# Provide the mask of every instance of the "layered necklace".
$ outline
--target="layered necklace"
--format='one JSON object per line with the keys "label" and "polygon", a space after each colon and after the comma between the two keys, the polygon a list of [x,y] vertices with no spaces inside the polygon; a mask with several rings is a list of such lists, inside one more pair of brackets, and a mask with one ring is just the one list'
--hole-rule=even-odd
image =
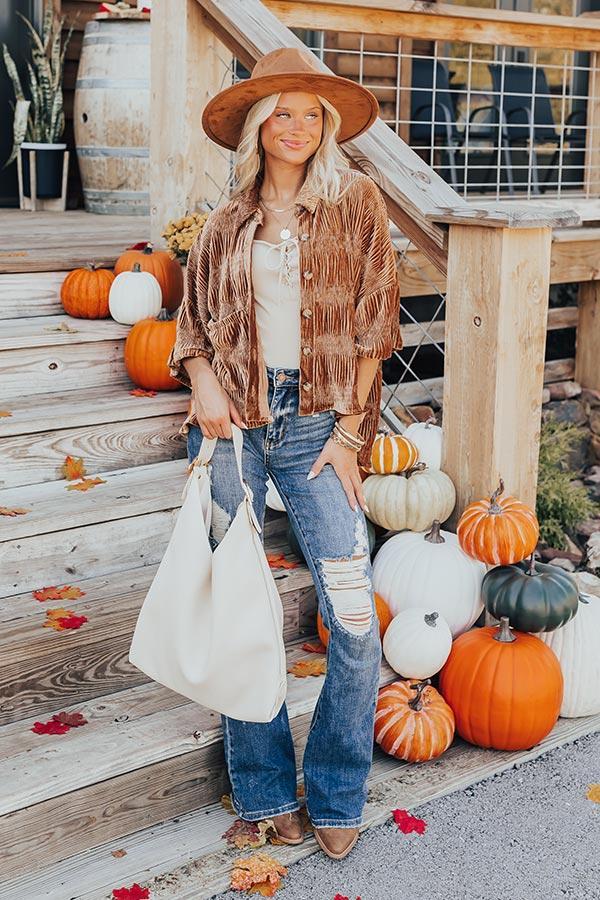
{"label": "layered necklace", "polygon": [[[281,274],[286,285],[292,286],[292,268],[290,260],[291,251],[294,246],[292,242],[288,243],[291,236],[291,231],[288,227],[293,217],[293,211],[285,226],[281,228],[279,233],[283,243],[281,259]],[[284,208],[273,208],[266,205],[260,196],[259,201],[263,208],[273,213],[281,213],[294,208],[294,204]],[[281,224],[279,217],[275,216],[278,221]]]}

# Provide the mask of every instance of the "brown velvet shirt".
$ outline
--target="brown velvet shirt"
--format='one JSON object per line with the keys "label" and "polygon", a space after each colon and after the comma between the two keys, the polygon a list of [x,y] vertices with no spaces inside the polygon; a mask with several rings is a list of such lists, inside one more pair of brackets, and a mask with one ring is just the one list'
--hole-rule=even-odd
{"label": "brown velvet shirt", "polygon": [[[299,267],[301,300],[299,415],[310,415],[330,408],[346,415],[362,413],[357,392],[357,356],[385,359],[402,346],[399,318],[400,288],[387,211],[380,189],[368,175],[351,170],[342,174],[343,193],[336,204],[328,204],[302,188],[296,199],[294,215],[298,218]],[[191,387],[182,359],[201,355],[209,359],[219,382],[235,404],[249,428],[265,425],[272,421],[267,400],[268,382],[256,324],[251,277],[252,238],[264,215],[258,201],[258,183],[211,212],[189,253],[184,296],[178,317],[176,342],[167,361],[172,376]],[[364,407],[365,413],[359,432],[366,440],[358,455],[358,462],[367,465],[378,425],[382,383],[381,361]],[[189,424],[199,425],[194,414],[190,412],[179,433],[186,434]]]}

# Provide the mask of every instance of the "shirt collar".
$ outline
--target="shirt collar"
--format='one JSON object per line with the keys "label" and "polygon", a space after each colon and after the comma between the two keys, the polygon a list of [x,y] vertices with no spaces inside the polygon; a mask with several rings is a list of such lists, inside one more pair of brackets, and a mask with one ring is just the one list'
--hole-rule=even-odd
{"label": "shirt collar", "polygon": [[[237,225],[242,224],[245,220],[258,211],[262,212],[259,202],[260,185],[256,181],[253,185],[234,198],[232,212],[235,216],[237,221]],[[304,183],[296,198],[295,206],[301,206],[305,208],[312,214],[315,210],[320,198],[316,194],[309,191]]]}

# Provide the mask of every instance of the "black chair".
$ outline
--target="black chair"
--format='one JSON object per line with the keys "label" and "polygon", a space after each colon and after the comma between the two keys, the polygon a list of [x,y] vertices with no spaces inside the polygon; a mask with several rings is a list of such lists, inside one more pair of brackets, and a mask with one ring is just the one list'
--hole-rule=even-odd
{"label": "black chair", "polygon": [[[443,148],[442,152],[448,160],[449,180],[455,190],[459,190],[457,157],[464,144],[467,131],[459,132],[456,123],[458,116],[453,94],[450,87],[448,70],[444,64],[433,58],[425,57],[417,57],[412,59],[411,119],[409,142],[413,149],[428,149],[437,142],[442,142]],[[469,127],[473,138],[476,127],[476,119],[490,107],[473,109],[469,117]],[[510,173],[510,160],[507,148],[505,159],[508,173],[509,187],[512,194],[512,179]],[[488,140],[489,125],[480,135]],[[497,169],[488,166],[486,176]]]}
{"label": "black chair", "polygon": [[[561,137],[555,125],[551,102],[551,96],[545,72],[542,68],[525,65],[490,63],[489,67],[496,101],[491,108],[495,110],[495,124],[501,122],[501,139],[504,146],[510,149],[529,147],[531,152],[532,187],[535,193],[539,193],[546,188],[556,165],[560,152]],[[568,144],[571,151],[582,153],[585,149],[585,131],[570,129],[578,117],[585,124],[585,110],[574,110],[565,121],[566,128],[563,142]],[[536,147],[543,144],[554,144],[555,148],[544,181],[540,182],[538,171],[539,167]]]}
{"label": "black chair", "polygon": [[449,88],[448,72],[445,66],[433,58],[425,57],[412,58],[411,115],[409,142],[414,149],[428,149],[441,141],[443,146],[442,153],[447,158],[449,173],[448,179],[454,188],[458,190],[457,159],[457,152],[462,142],[462,137],[456,126],[456,111]]}

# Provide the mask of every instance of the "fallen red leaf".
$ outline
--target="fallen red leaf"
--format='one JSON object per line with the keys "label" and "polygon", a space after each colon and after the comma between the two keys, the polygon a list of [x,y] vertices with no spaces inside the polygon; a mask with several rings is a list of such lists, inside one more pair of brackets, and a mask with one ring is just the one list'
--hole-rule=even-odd
{"label": "fallen red leaf", "polygon": [[58,626],[58,630],[75,630],[80,628],[89,619],[85,616],[70,615],[72,616],[61,617],[55,620]]}
{"label": "fallen red leaf", "polygon": [[67,455],[64,463],[61,469],[61,471],[65,479],[70,480],[81,478],[85,475],[85,467],[83,458],[77,458]]}
{"label": "fallen red leaf", "polygon": [[139,397],[151,397],[156,396],[157,392],[156,390],[152,390],[148,389],[148,390],[140,388],[136,388],[129,391],[131,395]]}
{"label": "fallen red leaf", "polygon": [[91,487],[107,482],[98,476],[97,476],[93,478],[86,478],[81,481],[71,484],[66,485],[66,489],[69,490],[88,491]]}
{"label": "fallen red leaf", "polygon": [[413,816],[403,809],[394,809],[393,814],[394,820],[398,827],[405,835],[414,831],[421,835],[423,834],[427,826],[424,820]]}
{"label": "fallen red leaf", "polygon": [[123,849],[119,849],[111,851],[111,855],[116,858],[121,858],[127,855],[127,851]]}
{"label": "fallen red leaf", "polygon": [[63,711],[52,716],[53,720],[69,726],[70,727],[78,727],[87,724],[87,720],[80,712],[67,712]]}
{"label": "fallen red leaf", "polygon": [[[334,900],[349,900],[349,897],[340,894],[336,894],[334,898]],[[361,900],[361,897],[357,897],[356,900]]]}
{"label": "fallen red leaf", "polygon": [[66,585],[60,588],[53,586],[46,587],[31,592],[34,598],[41,602],[49,600],[57,600],[64,599],[73,600],[85,595],[86,592],[82,591],[77,587]]}
{"label": "fallen red leaf", "polygon": [[314,642],[306,642],[302,645],[302,649],[307,652],[322,654],[326,654],[326,648],[324,644],[320,641]]}
{"label": "fallen red leaf", "polygon": [[77,616],[71,610],[61,608],[57,609],[52,609],[46,611],[47,620],[42,627],[50,627],[56,630],[75,629],[79,628],[83,624],[88,621],[87,616]]}
{"label": "fallen red leaf", "polygon": [[119,889],[113,888],[112,895],[115,900],[148,900],[150,897],[150,893],[148,888],[142,888],[139,884],[135,883],[129,888],[124,887]]}
{"label": "fallen red leaf", "polygon": [[263,852],[258,852],[249,857],[234,860],[230,880],[230,885],[233,890],[245,890],[249,893],[259,893],[264,896],[273,896],[281,884],[281,877],[287,874],[287,868],[283,866],[274,858]]}
{"label": "fallen red leaf", "polygon": [[36,721],[30,730],[37,734],[41,734],[60,735],[65,733],[70,730],[70,725],[53,720],[46,722],[42,722]]}

